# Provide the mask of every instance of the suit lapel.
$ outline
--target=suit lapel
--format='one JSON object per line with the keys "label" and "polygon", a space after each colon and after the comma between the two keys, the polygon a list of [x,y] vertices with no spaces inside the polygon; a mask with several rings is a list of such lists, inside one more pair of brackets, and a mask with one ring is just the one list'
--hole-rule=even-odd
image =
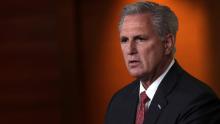
{"label": "suit lapel", "polygon": [[162,95],[159,95],[155,96],[155,97],[151,103],[150,107],[146,114],[145,113],[145,117],[144,124],[155,124],[158,119],[158,118],[160,115],[160,114],[165,107],[166,107],[167,103],[167,102],[166,98]]}
{"label": "suit lapel", "polygon": [[158,119],[158,118],[165,107],[167,106],[168,102],[166,97],[172,90],[174,88],[180,73],[180,67],[176,61],[162,81],[157,90],[152,101],[148,111],[145,115],[146,115],[145,117],[144,124],[156,124]]}

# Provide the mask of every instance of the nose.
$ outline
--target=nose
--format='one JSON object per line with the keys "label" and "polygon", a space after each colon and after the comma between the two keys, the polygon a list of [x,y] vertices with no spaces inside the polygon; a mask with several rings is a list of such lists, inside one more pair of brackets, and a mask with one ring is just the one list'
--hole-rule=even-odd
{"label": "nose", "polygon": [[127,48],[127,53],[128,55],[132,55],[137,53],[137,49],[136,42],[132,41],[130,41],[129,43],[128,41]]}

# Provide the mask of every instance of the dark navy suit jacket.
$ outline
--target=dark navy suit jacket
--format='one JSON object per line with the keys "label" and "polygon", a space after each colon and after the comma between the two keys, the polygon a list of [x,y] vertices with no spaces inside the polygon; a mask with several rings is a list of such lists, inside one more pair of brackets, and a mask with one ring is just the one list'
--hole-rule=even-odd
{"label": "dark navy suit jacket", "polygon": [[[200,81],[190,75],[186,72],[179,66],[177,62],[171,67],[171,68],[162,81],[157,90],[145,117],[144,124],[220,124],[220,102],[218,98],[214,92],[206,85]],[[135,124],[136,112],[137,107],[139,98],[139,80],[136,80],[131,83],[116,93],[112,98],[109,104],[105,120],[105,124]]]}

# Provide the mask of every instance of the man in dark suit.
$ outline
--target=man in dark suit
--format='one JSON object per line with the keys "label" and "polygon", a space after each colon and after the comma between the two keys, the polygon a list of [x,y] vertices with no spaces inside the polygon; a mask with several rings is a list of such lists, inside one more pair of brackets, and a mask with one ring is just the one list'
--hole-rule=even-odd
{"label": "man in dark suit", "polygon": [[176,33],[178,29],[178,20],[174,12],[168,7],[152,2],[138,2],[127,5],[123,10],[119,26],[121,43],[121,47],[126,65],[130,75],[136,77],[137,79],[116,93],[112,98],[106,114],[105,124],[220,124],[219,119],[220,105],[219,100],[215,94],[210,88],[200,81],[196,79],[183,70],[174,58],[175,48]]}

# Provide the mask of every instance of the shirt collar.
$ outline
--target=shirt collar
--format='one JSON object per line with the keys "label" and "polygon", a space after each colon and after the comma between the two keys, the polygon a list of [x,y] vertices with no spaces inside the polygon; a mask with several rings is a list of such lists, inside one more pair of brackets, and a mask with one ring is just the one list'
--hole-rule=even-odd
{"label": "shirt collar", "polygon": [[175,60],[173,59],[166,70],[153,82],[152,83],[148,88],[146,91],[141,81],[140,80],[140,85],[139,96],[144,90],[145,92],[150,99],[151,100],[152,100],[159,85],[165,76],[168,72],[175,62]]}

